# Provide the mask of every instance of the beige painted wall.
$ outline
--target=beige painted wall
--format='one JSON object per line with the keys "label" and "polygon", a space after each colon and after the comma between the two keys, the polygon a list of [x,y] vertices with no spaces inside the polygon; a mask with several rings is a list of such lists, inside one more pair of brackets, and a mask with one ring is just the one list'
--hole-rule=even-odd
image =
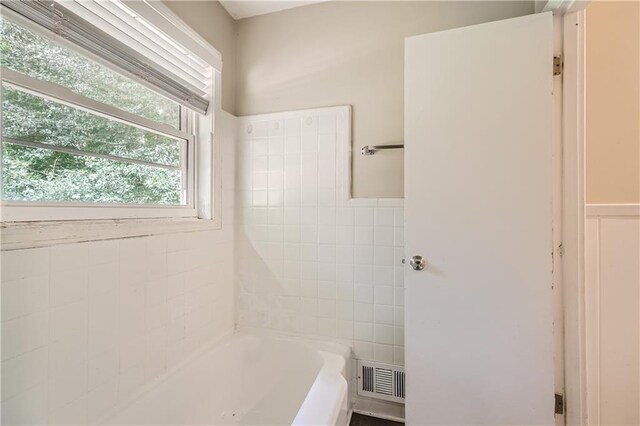
{"label": "beige painted wall", "polygon": [[164,0],[167,6],[222,54],[223,65],[222,76],[222,109],[234,115],[236,110],[235,94],[236,90],[237,72],[236,62],[237,54],[236,48],[237,34],[237,24],[218,1],[170,0]]}
{"label": "beige painted wall", "polygon": [[403,193],[403,160],[402,151],[380,153],[370,157],[362,157],[358,152],[363,145],[387,144],[403,140],[403,83],[404,37],[533,13],[533,2],[483,2],[438,2],[434,1],[412,2],[328,2],[246,19],[239,20],[237,95],[236,102],[238,115],[244,115],[325,106],[349,104],[353,106],[354,169],[353,195],[357,197],[401,197]]}
{"label": "beige painted wall", "polygon": [[640,2],[598,1],[591,2],[587,10],[587,40],[586,101],[587,111],[586,146],[587,203],[640,203]]}

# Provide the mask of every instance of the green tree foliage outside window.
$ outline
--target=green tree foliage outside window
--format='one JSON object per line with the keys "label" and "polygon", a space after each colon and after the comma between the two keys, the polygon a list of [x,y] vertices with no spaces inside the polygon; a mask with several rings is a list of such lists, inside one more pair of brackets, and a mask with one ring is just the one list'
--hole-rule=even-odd
{"label": "green tree foliage outside window", "polygon": [[[30,94],[2,84],[2,125],[3,147],[2,162],[3,200],[146,204],[180,204],[182,192],[181,152],[185,142],[112,120]],[[121,75],[6,19],[0,19],[0,66],[35,78],[60,84],[77,93],[146,118],[178,128],[180,120],[180,106],[140,84]],[[47,149],[41,144],[80,151],[88,155],[76,155]],[[10,143],[10,138],[36,143],[37,147]],[[95,157],[91,154],[107,155],[116,159]],[[141,161],[146,163],[135,163],[127,160]]]}

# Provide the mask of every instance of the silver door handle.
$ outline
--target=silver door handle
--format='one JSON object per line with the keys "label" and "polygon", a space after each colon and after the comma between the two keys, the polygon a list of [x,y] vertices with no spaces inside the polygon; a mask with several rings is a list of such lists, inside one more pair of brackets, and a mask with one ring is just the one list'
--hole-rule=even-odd
{"label": "silver door handle", "polygon": [[422,271],[425,267],[427,262],[426,261],[423,257],[419,255],[414,255],[410,260],[410,264],[413,269],[417,271]]}

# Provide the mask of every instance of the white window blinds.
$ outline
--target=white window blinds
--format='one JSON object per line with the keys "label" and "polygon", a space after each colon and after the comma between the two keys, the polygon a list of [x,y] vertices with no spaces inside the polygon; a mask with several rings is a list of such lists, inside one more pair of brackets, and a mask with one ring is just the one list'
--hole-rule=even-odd
{"label": "white window blinds", "polygon": [[175,31],[177,27],[152,1],[123,2],[119,0],[58,0],[54,1],[32,0],[1,0],[2,6],[53,32],[112,65],[134,76],[169,98],[197,112],[206,113],[211,92],[213,68],[220,69],[222,63],[204,46],[200,46],[191,39],[188,49],[175,35],[184,31]]}

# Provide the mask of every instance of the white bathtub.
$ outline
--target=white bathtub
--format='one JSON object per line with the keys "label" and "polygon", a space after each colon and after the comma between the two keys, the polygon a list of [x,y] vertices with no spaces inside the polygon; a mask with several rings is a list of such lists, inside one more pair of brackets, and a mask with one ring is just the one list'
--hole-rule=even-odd
{"label": "white bathtub", "polygon": [[346,367],[348,351],[340,345],[326,344],[322,345],[290,339],[267,337],[250,334],[236,334],[202,353],[173,372],[101,422],[109,425],[192,424],[223,425],[346,425],[348,421]]}

